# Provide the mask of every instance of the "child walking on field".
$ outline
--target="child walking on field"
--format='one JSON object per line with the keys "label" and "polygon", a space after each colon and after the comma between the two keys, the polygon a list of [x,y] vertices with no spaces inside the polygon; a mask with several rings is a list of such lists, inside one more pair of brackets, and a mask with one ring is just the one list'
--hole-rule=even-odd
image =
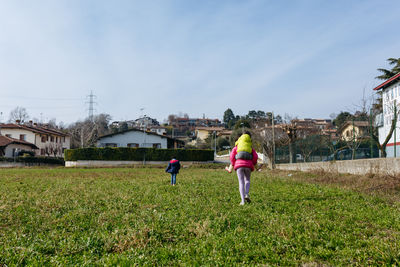
{"label": "child walking on field", "polygon": [[169,163],[165,171],[171,174],[171,185],[174,186],[176,185],[176,177],[179,172],[179,170],[181,166],[179,160],[178,160],[174,157],[172,157],[172,159]]}
{"label": "child walking on field", "polygon": [[[236,158],[245,159],[252,159],[252,143],[251,138],[248,132],[246,133],[248,134],[242,134],[239,138],[235,143],[235,147],[237,148],[237,154]],[[230,163],[229,167],[225,167],[225,170],[229,172],[230,174],[233,170],[234,166],[231,164]]]}
{"label": "child walking on field", "polygon": [[245,202],[250,203],[251,201],[249,195],[250,183],[250,179],[251,173],[254,169],[254,167],[257,163],[258,156],[256,152],[252,147],[251,136],[249,132],[246,132],[238,139],[237,144],[233,149],[230,155],[231,164],[237,173],[239,184],[239,190],[241,198],[240,206],[245,204]]}

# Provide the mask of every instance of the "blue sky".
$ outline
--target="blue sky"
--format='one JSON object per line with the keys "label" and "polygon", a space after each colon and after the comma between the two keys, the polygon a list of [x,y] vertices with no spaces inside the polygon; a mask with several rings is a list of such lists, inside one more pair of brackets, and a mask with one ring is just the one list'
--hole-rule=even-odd
{"label": "blue sky", "polygon": [[87,117],[86,96],[92,91],[97,97],[96,113],[109,113],[115,121],[134,119],[143,114],[156,118],[161,122],[170,114],[187,113],[192,117],[222,118],[224,111],[230,107],[236,115],[244,115],[250,110],[273,111],[277,114],[288,114],[294,117],[329,118],[330,114],[342,111],[353,111],[360,102],[364,91],[367,97],[372,94],[372,88],[380,82],[373,78],[378,75],[377,68],[388,67],[385,60],[390,57],[400,57],[400,37],[396,31],[400,18],[400,1],[340,1],[310,0],[296,1],[248,0],[192,1],[188,0],[130,1],[92,1],[74,0],[56,1],[0,0],[0,84],[2,121],[7,120],[11,110],[17,106],[25,107],[31,117],[46,120],[56,118],[57,122],[70,123]]}

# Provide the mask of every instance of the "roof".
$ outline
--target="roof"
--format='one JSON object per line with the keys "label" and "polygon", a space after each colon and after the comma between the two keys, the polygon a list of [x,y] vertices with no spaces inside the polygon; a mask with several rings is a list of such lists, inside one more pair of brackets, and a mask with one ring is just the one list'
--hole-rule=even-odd
{"label": "roof", "polygon": [[387,80],[373,89],[373,90],[377,90],[384,89],[390,86],[400,80],[400,73],[398,73]]}
{"label": "roof", "polygon": [[11,123],[7,124],[0,124],[0,130],[1,128],[6,129],[18,129],[25,130],[37,133],[44,134],[50,134],[62,136],[68,136],[68,134],[52,129],[46,128],[39,126],[20,124],[16,124]]}
{"label": "roof", "polygon": [[198,130],[213,131],[222,131],[226,129],[223,127],[197,127],[194,129]]}
{"label": "roof", "polygon": [[31,147],[35,149],[37,149],[39,148],[35,145],[29,142],[22,140],[15,139],[10,137],[0,135],[0,147],[5,147],[11,144],[15,144],[26,145]]}
{"label": "roof", "polygon": [[346,122],[342,124],[342,126],[337,130],[340,132],[346,128],[346,127],[350,125],[351,126],[352,126],[354,122],[354,126],[356,127],[360,127],[359,128],[363,127],[367,127],[369,126],[369,122],[367,121],[346,121]]}
{"label": "roof", "polygon": [[[122,134],[133,131],[144,133],[142,132],[144,131],[136,128],[132,128],[127,130],[118,132],[105,135],[98,137],[97,141],[98,140],[102,138],[109,137],[117,135]],[[177,140],[177,139],[169,137],[164,135],[160,135],[156,133],[147,131],[145,133],[149,135],[154,135],[159,137],[168,139],[173,140]]]}

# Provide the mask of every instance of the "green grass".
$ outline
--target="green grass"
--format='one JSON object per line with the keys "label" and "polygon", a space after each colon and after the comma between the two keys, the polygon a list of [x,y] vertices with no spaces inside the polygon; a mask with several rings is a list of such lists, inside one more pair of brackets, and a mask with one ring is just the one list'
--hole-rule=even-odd
{"label": "green grass", "polygon": [[0,169],[0,265],[123,265],[252,265],[256,264],[275,265],[298,265],[315,266],[319,264],[334,265],[400,265],[400,206],[398,202],[390,202],[382,198],[336,187],[291,180],[281,174],[253,173],[251,188],[252,204],[239,206],[240,201],[236,175],[227,173],[222,170],[193,168],[183,169],[177,178],[177,187],[169,186],[169,175],[162,169],[151,168],[91,169],[61,169]]}

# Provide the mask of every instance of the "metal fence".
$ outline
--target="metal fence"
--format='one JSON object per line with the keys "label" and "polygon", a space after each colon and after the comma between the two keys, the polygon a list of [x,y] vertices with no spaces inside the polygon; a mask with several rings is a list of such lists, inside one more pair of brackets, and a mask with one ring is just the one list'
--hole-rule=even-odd
{"label": "metal fence", "polygon": [[[293,163],[298,162],[318,162],[322,161],[343,160],[353,160],[353,150],[348,148],[338,149],[334,151],[330,148],[320,148],[314,151],[308,155],[304,155],[304,153],[294,145],[293,148]],[[379,157],[379,152],[376,146],[374,147],[360,147],[354,150],[354,159],[371,158],[375,158]],[[290,163],[289,146],[282,146],[276,148],[275,153],[275,163]]]}

